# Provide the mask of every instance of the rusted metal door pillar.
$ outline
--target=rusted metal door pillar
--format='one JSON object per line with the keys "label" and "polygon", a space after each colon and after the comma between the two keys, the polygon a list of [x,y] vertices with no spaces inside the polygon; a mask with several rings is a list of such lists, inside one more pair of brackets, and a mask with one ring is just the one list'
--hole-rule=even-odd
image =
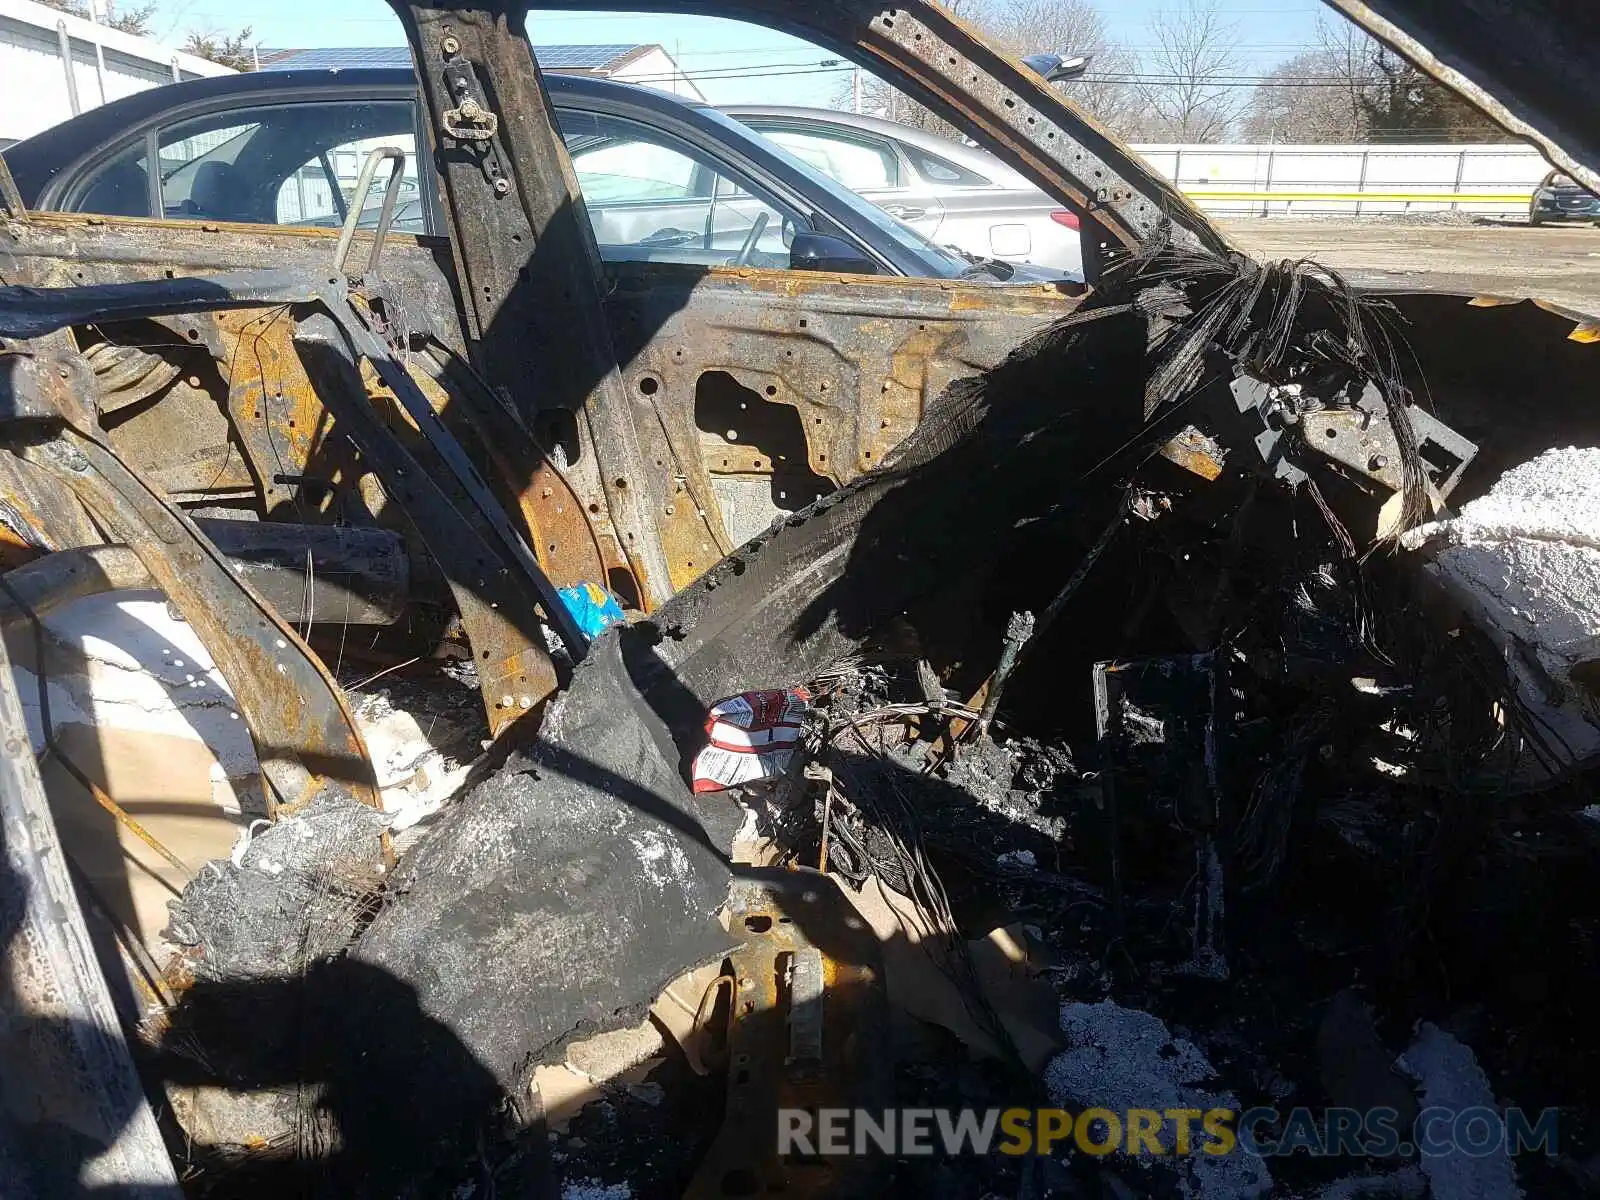
{"label": "rusted metal door pillar", "polygon": [[599,252],[572,166],[526,37],[522,8],[466,7],[455,9],[391,0],[420,58],[418,69],[460,286],[464,320],[478,368],[528,425],[537,412],[561,409],[580,414],[587,423],[613,526],[643,592],[658,601],[671,594],[666,561],[643,483],[645,468],[635,421],[655,418],[649,401],[623,388],[603,301]]}

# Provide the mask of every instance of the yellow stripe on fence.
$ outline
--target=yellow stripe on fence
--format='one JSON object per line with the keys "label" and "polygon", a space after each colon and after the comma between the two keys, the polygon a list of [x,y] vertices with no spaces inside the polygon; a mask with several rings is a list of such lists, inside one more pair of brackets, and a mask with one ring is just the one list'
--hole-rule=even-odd
{"label": "yellow stripe on fence", "polygon": [[1275,202],[1296,202],[1319,201],[1329,202],[1424,203],[1468,203],[1479,204],[1500,203],[1525,205],[1531,202],[1533,193],[1527,192],[1485,193],[1422,192],[1355,192],[1215,189],[1182,187],[1182,191],[1191,198],[1215,200],[1241,200]]}

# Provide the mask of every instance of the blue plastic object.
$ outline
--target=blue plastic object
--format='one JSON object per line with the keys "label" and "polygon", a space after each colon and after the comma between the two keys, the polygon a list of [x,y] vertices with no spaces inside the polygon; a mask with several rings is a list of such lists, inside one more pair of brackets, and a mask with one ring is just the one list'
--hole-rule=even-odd
{"label": "blue plastic object", "polygon": [[584,634],[591,639],[598,637],[605,629],[625,623],[623,612],[612,595],[595,583],[585,581],[570,587],[561,589],[559,593],[568,610]]}

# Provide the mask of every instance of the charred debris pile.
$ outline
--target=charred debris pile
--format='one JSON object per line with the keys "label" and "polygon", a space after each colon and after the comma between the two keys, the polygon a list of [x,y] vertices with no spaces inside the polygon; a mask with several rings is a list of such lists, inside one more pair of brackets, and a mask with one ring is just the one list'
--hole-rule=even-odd
{"label": "charred debris pile", "polygon": [[[926,929],[941,931],[979,1033],[964,1038],[1014,1068],[1008,1084],[902,1071],[903,1103],[1026,1103],[1035,1028],[990,1004],[968,941],[997,926],[1022,927],[1034,967],[1059,993],[1065,1057],[1044,1075],[1051,1098],[1082,1107],[1120,1094],[1101,1077],[1071,1077],[1073,1039],[1116,1049],[1114,1018],[1084,1008],[1105,1001],[1166,1022],[1209,1059],[1208,1086],[1249,1107],[1417,1105],[1415,1084],[1396,1063],[1401,1050],[1436,1036],[1487,1072],[1498,1104],[1563,1105],[1567,1160],[1522,1162],[1528,1194],[1581,1193],[1593,1052],[1584,1000],[1597,982],[1597,906],[1586,880],[1600,836],[1592,774],[1596,693],[1579,659],[1595,649],[1593,527],[1595,454],[1560,450],[1519,466],[1457,514],[1450,497],[1477,450],[1412,400],[1395,355],[1406,335],[1395,315],[1307,262],[1263,267],[1163,255],[1140,265],[1128,305],[1095,308],[1041,338],[926,423],[901,453],[824,600],[784,614],[791,653],[852,641],[852,653],[815,672],[760,681],[806,685],[813,707],[796,766],[754,804],[782,859],[903,895]],[[1359,1163],[1273,1160],[1278,1195],[1352,1186]],[[1179,1168],[1167,1181],[1202,1195],[1266,1194],[1264,1176],[1194,1177]],[[1421,1194],[1416,1164],[1370,1162],[1372,1194]],[[1517,1183],[1488,1172],[1472,1194],[1514,1195]],[[1434,1196],[1466,1194],[1423,1167]],[[1535,581],[1520,598],[1506,593],[1520,571]],[[1141,1192],[1153,1177],[1136,1168],[1126,1180]]]}
{"label": "charred debris pile", "polygon": [[[1579,1184],[1597,1042],[1588,1031],[1600,921],[1589,869],[1600,835],[1587,764],[1596,744],[1591,646],[1599,600],[1569,571],[1559,637],[1524,621],[1487,560],[1451,561],[1538,537],[1559,477],[1584,473],[1560,453],[1526,463],[1522,487],[1454,495],[1479,450],[1415,400],[1400,362],[1406,335],[1394,313],[1308,262],[1267,265],[1165,252],[1126,264],[1090,304],[941,398],[885,467],[831,494],[740,549],[645,620],[599,638],[531,743],[488,772],[376,886],[357,886],[368,857],[346,861],[336,886],[295,904],[230,881],[286,831],[189,888],[177,915],[202,977],[164,1035],[164,1054],[190,1078],[276,1094],[280,1159],[332,1161],[341,1186],[501,1188],[529,1173],[631,1180],[637,1194],[675,1194],[708,1176],[766,1179],[801,1170],[754,1149],[776,1103],[1100,1104],[1158,1076],[1174,1102],[1203,1094],[1239,1106],[1416,1104],[1396,1058],[1426,1037],[1477,1060],[1497,1102],[1569,1107],[1564,1158],[1518,1166],[1530,1195]],[[1421,1180],[1442,1198],[1457,1194],[1414,1161],[1288,1160],[1200,1167],[1081,1157],[1047,1164],[880,1163],[897,1183],[964,1193],[1118,1195],[1172,1187],[1196,1195],[1312,1194],[1365,1173],[1398,1195]],[[525,1136],[552,1115],[537,1072],[589,1038],[650,1021],[689,1103],[594,1138]],[[786,771],[730,792],[690,788],[708,709],[725,696],[803,688],[808,712]],[[307,922],[317,934],[264,970],[238,929]],[[796,995],[816,982],[818,1072],[795,1082]],[[1109,1072],[1073,1057],[1096,1038],[1127,1037]],[[752,1096],[739,1074],[752,1059],[772,1070],[771,1091]],[[664,1018],[661,998],[689,986],[688,1026]],[[225,1015],[262,979],[247,1026]],[[606,1111],[627,1111],[639,1093],[612,1085]],[[895,1013],[924,1019],[913,1038]]]}

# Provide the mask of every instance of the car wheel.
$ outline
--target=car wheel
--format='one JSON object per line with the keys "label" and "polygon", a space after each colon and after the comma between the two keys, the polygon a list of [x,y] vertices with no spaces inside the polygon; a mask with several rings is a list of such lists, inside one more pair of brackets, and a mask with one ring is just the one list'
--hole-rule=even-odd
{"label": "car wheel", "polygon": [[1531,226],[1539,226],[1542,222],[1542,218],[1536,209],[1529,208],[1528,223]]}

